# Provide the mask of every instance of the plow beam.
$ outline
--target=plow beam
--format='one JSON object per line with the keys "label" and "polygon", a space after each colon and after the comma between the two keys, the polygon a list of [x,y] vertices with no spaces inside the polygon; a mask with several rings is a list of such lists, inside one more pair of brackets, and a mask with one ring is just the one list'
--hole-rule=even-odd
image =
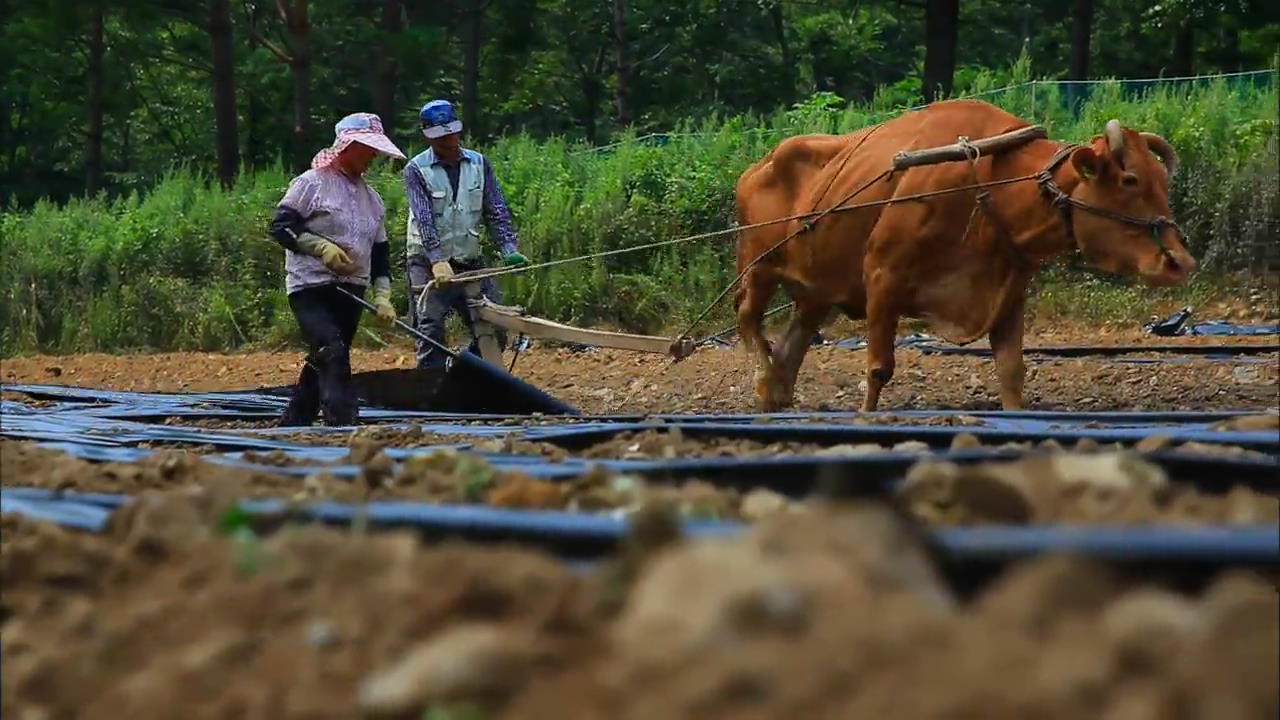
{"label": "plow beam", "polygon": [[693,342],[686,338],[678,339],[578,328],[526,314],[521,308],[499,305],[483,298],[469,303],[476,318],[511,332],[523,333],[527,336],[580,344],[625,350],[669,355],[677,359],[683,359],[693,352]]}

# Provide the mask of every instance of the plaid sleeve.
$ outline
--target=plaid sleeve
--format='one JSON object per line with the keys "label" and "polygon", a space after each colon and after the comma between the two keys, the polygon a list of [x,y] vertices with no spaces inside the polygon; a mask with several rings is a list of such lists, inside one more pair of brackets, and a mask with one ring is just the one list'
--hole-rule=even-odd
{"label": "plaid sleeve", "polygon": [[511,213],[490,162],[486,157],[484,164],[484,183],[483,212],[489,231],[504,255],[514,252],[518,249],[518,238],[512,223]]}

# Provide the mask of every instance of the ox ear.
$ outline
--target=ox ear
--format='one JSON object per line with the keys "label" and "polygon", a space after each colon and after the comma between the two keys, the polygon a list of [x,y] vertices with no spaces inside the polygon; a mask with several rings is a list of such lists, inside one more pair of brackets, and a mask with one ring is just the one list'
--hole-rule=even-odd
{"label": "ox ear", "polygon": [[1082,179],[1087,180],[1094,179],[1102,173],[1103,159],[1090,147],[1085,146],[1077,149],[1071,153],[1070,160],[1072,165]]}

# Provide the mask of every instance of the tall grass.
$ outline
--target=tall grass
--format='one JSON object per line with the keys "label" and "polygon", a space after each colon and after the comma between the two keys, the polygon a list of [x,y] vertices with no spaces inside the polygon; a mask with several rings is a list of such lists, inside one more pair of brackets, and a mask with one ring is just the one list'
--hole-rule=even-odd
{"label": "tall grass", "polygon": [[[197,171],[178,166],[144,196],[80,200],[58,207],[48,203],[0,216],[3,256],[0,328],[3,353],[144,348],[220,350],[290,338],[294,330],[283,292],[283,251],[265,237],[265,226],[290,177],[281,169],[260,170],[226,192]],[[606,150],[516,135],[483,149],[493,162],[515,216],[524,251],[535,261],[592,253],[731,226],[732,188],[739,174],[786,135],[804,132],[848,132],[892,115],[894,99],[885,95],[866,105],[850,106],[828,95],[775,114],[690,122],[661,138],[624,137]],[[1084,141],[1099,133],[1108,117],[1164,135],[1177,148],[1184,168],[1172,191],[1175,212],[1209,274],[1239,267],[1252,245],[1274,241],[1280,208],[1277,180],[1277,90],[1274,76],[1265,84],[1202,83],[1157,85],[1134,93],[1118,83],[1094,85],[1082,102],[1050,84],[1035,84],[983,97],[1023,117],[1045,125],[1055,139]],[[703,308],[733,276],[733,240],[729,236],[516,275],[504,281],[507,301],[559,321],[653,331],[679,324]],[[396,275],[402,288],[406,209],[399,168],[380,164],[369,177],[386,202]],[[979,77],[970,89],[983,92],[997,80]],[[708,325],[728,321],[728,305],[721,306]]]}

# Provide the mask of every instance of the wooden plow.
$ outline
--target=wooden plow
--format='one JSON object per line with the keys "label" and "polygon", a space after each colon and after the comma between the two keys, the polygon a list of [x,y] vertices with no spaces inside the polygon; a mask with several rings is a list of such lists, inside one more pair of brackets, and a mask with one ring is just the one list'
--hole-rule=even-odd
{"label": "wooden plow", "polygon": [[[689,357],[695,348],[695,344],[690,338],[672,338],[580,328],[530,315],[522,307],[497,304],[483,295],[479,280],[467,280],[465,276],[448,283],[465,285],[476,341],[482,359],[498,365],[502,365],[502,351],[494,328],[535,338],[573,344],[665,355],[677,360]],[[424,294],[439,283],[433,280],[426,285],[412,288],[414,292]]]}

